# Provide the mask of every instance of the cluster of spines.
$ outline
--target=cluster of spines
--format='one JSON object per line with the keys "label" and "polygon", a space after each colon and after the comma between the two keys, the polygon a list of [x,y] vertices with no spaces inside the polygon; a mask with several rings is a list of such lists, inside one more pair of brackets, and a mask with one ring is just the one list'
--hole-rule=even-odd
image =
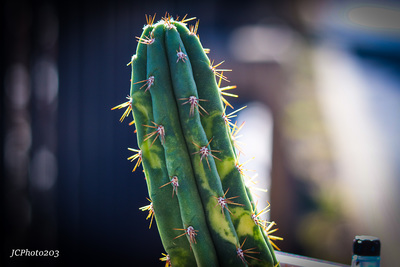
{"label": "cluster of spines", "polygon": [[[244,107],[228,114],[225,112],[227,107],[233,108],[233,106],[226,100],[224,96],[237,97],[237,95],[225,92],[225,91],[236,88],[236,86],[231,86],[221,87],[221,80],[229,81],[223,72],[231,70],[217,68],[224,62],[217,63],[216,66],[213,62],[209,64],[209,68],[212,72],[219,80],[217,87],[219,94],[219,100],[224,106],[221,116],[227,128],[227,132],[232,143],[240,152],[237,142],[237,135],[243,125],[237,126],[237,123],[232,123],[231,119],[237,115],[235,114],[246,107]],[[281,240],[281,238],[269,235],[277,230],[271,228],[276,224],[273,222],[268,222],[259,218],[259,216],[268,211],[269,206],[257,213],[255,206],[252,205],[250,215],[255,225],[259,227],[263,233],[267,238],[266,243],[271,243],[275,248],[279,248],[270,240]],[[159,139],[162,147],[165,143],[165,130],[164,126],[151,120],[152,125],[145,124],[135,125],[144,129],[153,129],[142,136],[143,142],[152,139],[149,148],[154,145],[157,139]],[[248,260],[255,260],[251,263],[262,261],[257,257],[249,254],[261,254],[263,251],[255,251],[256,247],[244,249],[243,247],[247,239],[247,235],[240,244],[238,239],[235,244],[236,248],[236,255],[244,265],[249,264]],[[213,137],[206,144],[201,145],[191,141],[194,146],[198,148],[192,155],[198,154],[200,157],[200,165],[205,158],[208,167],[211,172],[210,160],[222,160],[213,154],[221,151],[210,148]],[[200,101],[208,101],[208,99],[201,99],[197,96],[192,95],[186,98],[179,98],[181,105],[190,104],[189,117],[194,116],[196,111],[201,116],[209,114],[205,108],[200,105]],[[227,205],[244,206],[244,204],[233,202],[240,196],[226,197],[229,187],[221,196],[212,196],[217,202],[215,207],[219,206],[225,218],[224,210],[228,211],[231,216],[236,217],[229,209]],[[174,240],[186,235],[189,242],[190,251],[193,244],[197,244],[196,237],[199,231],[190,225],[183,228],[170,228],[173,230],[179,230],[185,232],[174,237]],[[166,29],[176,29],[175,25],[179,22],[179,26],[186,25],[187,22],[196,18],[186,19],[186,15],[181,21],[177,20],[174,21],[170,15],[166,14],[166,16],[160,21]],[[155,75],[151,75],[140,81],[132,81],[132,86],[141,84],[139,90],[143,89],[144,93],[148,93],[156,81]],[[112,109],[120,109],[125,108],[125,111],[120,119],[121,123],[131,112],[134,116],[132,106],[133,100],[131,88],[131,95],[127,97],[128,101],[121,104]],[[142,34],[137,40],[141,45],[150,46],[155,42],[154,31],[150,30],[148,35]],[[168,185],[173,185],[172,197],[178,194],[179,181],[177,176],[167,176],[171,180],[157,187],[160,189]],[[128,149],[137,153],[127,159],[132,161],[137,160],[133,171],[135,171],[141,163],[145,161],[143,158],[142,149]],[[148,199],[151,203],[139,209],[149,212],[147,219],[151,218],[150,225],[150,229],[154,217],[157,219],[152,200]],[[176,50],[176,63],[188,61],[190,57],[182,51],[182,47],[180,45]],[[236,157],[235,166],[239,173],[242,180],[245,177],[243,165],[238,163],[238,157]],[[155,29],[154,21],[155,16],[146,16],[146,20],[147,24],[145,28]],[[159,259],[166,262],[166,266],[172,266],[171,254],[162,254],[165,256]],[[198,20],[195,26],[190,26],[189,35],[198,37],[197,33],[198,27]],[[138,58],[136,53],[128,64],[131,65]],[[210,50],[202,48],[203,53],[208,53]],[[278,265],[275,258],[270,264]],[[129,124],[134,124],[136,119]],[[251,200],[252,196],[246,195]],[[151,187],[149,183],[149,192]]]}

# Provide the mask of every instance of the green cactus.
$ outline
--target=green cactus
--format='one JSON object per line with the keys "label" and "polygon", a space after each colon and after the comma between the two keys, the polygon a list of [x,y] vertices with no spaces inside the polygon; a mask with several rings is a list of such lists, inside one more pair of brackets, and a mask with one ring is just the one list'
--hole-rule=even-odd
{"label": "green cactus", "polygon": [[[257,213],[249,191],[244,182],[244,174],[235,151],[235,135],[240,129],[225,113],[224,104],[231,106],[221,95],[236,96],[224,92],[220,85],[224,73],[211,63],[197,36],[198,23],[189,30],[185,24],[192,19],[175,20],[167,15],[154,25],[154,16],[146,16],[147,24],[138,40],[136,52],[129,64],[132,68],[131,90],[127,102],[113,108],[126,108],[120,120],[121,122],[132,112],[135,124],[139,149],[128,149],[137,153],[127,159],[132,161],[137,160],[134,171],[142,162],[151,203],[141,209],[149,212],[147,218],[155,219],[166,254],[160,259],[166,262],[166,266],[275,266],[279,265],[275,257],[272,241],[280,238],[268,236],[274,223],[262,220],[257,217],[267,209]],[[220,77],[219,83],[216,82],[216,76]]]}

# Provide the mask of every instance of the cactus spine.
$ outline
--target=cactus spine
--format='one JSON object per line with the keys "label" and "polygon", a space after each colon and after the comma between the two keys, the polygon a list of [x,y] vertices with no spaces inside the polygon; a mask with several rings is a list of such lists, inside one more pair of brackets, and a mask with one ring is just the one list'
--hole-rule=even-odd
{"label": "cactus spine", "polygon": [[197,36],[198,22],[190,31],[185,24],[191,19],[174,20],[168,14],[154,25],[154,17],[146,16],[147,24],[138,40],[136,53],[128,65],[132,66],[131,90],[128,101],[114,108],[126,108],[121,121],[132,112],[136,129],[139,149],[129,149],[137,153],[127,159],[137,160],[134,171],[142,161],[151,204],[140,209],[149,211],[148,218],[155,219],[163,245],[167,253],[160,259],[166,261],[166,266],[278,266],[267,232],[268,222],[259,219],[244,181],[234,148],[233,132],[239,128],[228,121],[223,104],[230,105],[222,96],[214,75],[225,78],[210,62]]}

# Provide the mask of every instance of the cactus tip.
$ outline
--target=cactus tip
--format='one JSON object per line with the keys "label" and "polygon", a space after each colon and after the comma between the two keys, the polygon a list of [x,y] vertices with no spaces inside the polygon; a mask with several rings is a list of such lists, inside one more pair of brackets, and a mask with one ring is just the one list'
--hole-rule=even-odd
{"label": "cactus tip", "polygon": [[152,26],[154,22],[156,14],[156,12],[153,16],[145,14],[147,26]]}
{"label": "cactus tip", "polygon": [[161,19],[164,23],[164,24],[167,29],[171,29],[175,28],[176,30],[176,28],[173,24],[173,19],[171,15],[170,14],[166,12],[165,16]]}
{"label": "cactus tip", "polygon": [[198,34],[197,33],[199,24],[199,20],[198,19],[195,25],[196,26],[190,25],[189,28],[189,34],[192,35],[197,36],[199,38]]}

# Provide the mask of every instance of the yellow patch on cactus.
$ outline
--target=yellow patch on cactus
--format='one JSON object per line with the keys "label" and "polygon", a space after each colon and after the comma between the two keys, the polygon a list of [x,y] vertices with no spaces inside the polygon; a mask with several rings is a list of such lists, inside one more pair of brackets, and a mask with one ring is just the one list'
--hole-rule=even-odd
{"label": "yellow patch on cactus", "polygon": [[221,181],[224,180],[225,176],[226,178],[230,172],[234,169],[234,165],[232,165],[231,161],[228,159],[223,160],[225,161],[221,161],[217,164],[217,168]]}
{"label": "yellow patch on cactus", "polygon": [[[237,216],[242,215],[238,220],[239,221],[236,229],[238,236],[242,236],[253,235],[253,229],[255,225],[253,220],[251,216],[245,208],[241,207],[233,207],[231,210],[232,214],[238,218]],[[246,213],[247,214],[249,215],[247,217]]]}
{"label": "yellow patch on cactus", "polygon": [[[149,118],[148,109],[149,108],[145,106],[140,104],[137,102],[133,105],[135,105],[136,109],[140,111],[146,118]],[[134,97],[135,99],[135,94],[139,94],[137,93],[132,94],[134,95],[133,99]]]}
{"label": "yellow patch on cactus", "polygon": [[235,247],[237,238],[235,234],[230,231],[230,228],[228,222],[221,211],[219,207],[216,207],[216,203],[215,199],[210,199],[207,204],[207,210],[209,213],[209,218],[212,229],[218,233],[221,237],[222,238],[233,244]]}
{"label": "yellow patch on cactus", "polygon": [[159,157],[156,153],[150,153],[150,157],[148,158],[147,159],[150,164],[151,168],[155,169],[157,168],[161,168],[161,161]]}
{"label": "yellow patch on cactus", "polygon": [[213,131],[213,121],[216,117],[221,116],[221,114],[217,112],[212,112],[203,120],[205,120],[209,123],[205,124],[203,124],[204,130],[207,136],[208,136],[212,135]]}

